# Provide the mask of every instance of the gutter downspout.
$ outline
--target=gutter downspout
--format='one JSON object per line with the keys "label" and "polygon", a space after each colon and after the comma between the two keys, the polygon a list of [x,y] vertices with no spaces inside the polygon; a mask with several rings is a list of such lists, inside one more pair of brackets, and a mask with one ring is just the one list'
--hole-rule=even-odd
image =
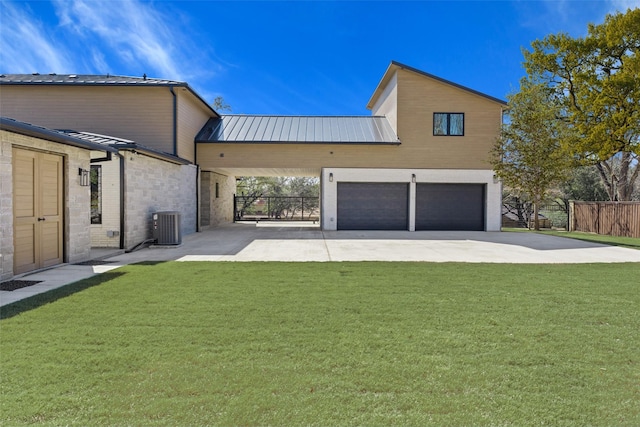
{"label": "gutter downspout", "polygon": [[121,152],[119,155],[120,159],[119,161],[120,165],[120,241],[120,245],[119,249],[125,249],[125,185],[125,160],[124,156]]}
{"label": "gutter downspout", "polygon": [[200,167],[198,163],[197,154],[197,144],[194,139],[194,163],[197,169],[196,170],[196,232],[201,232],[201,225],[200,218],[201,212],[200,205],[201,181],[201,171]]}
{"label": "gutter downspout", "polygon": [[199,165],[196,164],[196,183],[195,187],[196,195],[196,232],[201,232],[200,215],[200,192],[201,182],[200,177],[201,171]]}
{"label": "gutter downspout", "polygon": [[174,86],[169,86],[170,91],[173,97],[173,153],[176,157],[178,155],[177,150],[177,96],[174,90]]}

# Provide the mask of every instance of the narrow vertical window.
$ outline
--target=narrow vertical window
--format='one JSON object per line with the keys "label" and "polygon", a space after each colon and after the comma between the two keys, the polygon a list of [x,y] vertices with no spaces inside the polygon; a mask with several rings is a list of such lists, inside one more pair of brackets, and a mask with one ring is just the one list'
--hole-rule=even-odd
{"label": "narrow vertical window", "polygon": [[464,113],[434,113],[433,118],[433,136],[464,136]]}
{"label": "narrow vertical window", "polygon": [[90,183],[91,205],[91,224],[102,224],[102,193],[101,189],[102,185],[102,180],[101,165],[90,165]]}
{"label": "narrow vertical window", "polygon": [[215,184],[215,198],[219,198],[219,184],[217,181]]}

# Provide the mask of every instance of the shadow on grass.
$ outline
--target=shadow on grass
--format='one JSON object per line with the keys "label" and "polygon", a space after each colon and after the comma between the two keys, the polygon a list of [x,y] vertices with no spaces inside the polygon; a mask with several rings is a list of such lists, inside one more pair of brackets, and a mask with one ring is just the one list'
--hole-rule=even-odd
{"label": "shadow on grass", "polygon": [[149,266],[153,266],[165,263],[168,261],[140,261],[142,262],[137,262],[129,265]]}
{"label": "shadow on grass", "polygon": [[97,286],[114,279],[125,274],[124,272],[105,272],[92,277],[75,282],[49,291],[26,298],[4,306],[0,308],[0,319],[5,319],[10,318],[22,313],[32,310],[82,291],[92,287]]}

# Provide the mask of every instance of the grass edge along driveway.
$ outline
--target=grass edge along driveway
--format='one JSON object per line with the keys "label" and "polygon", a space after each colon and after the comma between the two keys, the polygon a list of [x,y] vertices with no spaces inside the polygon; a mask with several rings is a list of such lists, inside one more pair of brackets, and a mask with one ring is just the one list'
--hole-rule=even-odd
{"label": "grass edge along driveway", "polygon": [[4,308],[0,329],[1,425],[18,425],[400,425],[640,425],[640,297],[637,264],[535,265],[396,263],[190,263],[169,262],[131,265]]}

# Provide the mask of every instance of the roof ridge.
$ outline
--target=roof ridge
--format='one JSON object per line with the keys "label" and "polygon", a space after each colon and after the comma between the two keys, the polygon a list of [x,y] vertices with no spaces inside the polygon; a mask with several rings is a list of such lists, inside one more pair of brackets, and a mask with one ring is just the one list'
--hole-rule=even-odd
{"label": "roof ridge", "polygon": [[108,73],[104,74],[88,73],[35,73],[4,73],[0,74],[0,78],[7,78],[8,76],[12,76],[26,78],[48,78],[60,77],[75,78],[100,77],[110,79],[117,78],[148,81],[163,81],[181,83],[187,83],[182,81],[158,77],[150,77],[145,74],[141,76],[135,76],[115,74]]}
{"label": "roof ridge", "polygon": [[223,117],[277,117],[285,118],[289,117],[294,118],[385,118],[385,115],[290,115],[268,114],[244,114],[240,113],[236,114],[219,114]]}

